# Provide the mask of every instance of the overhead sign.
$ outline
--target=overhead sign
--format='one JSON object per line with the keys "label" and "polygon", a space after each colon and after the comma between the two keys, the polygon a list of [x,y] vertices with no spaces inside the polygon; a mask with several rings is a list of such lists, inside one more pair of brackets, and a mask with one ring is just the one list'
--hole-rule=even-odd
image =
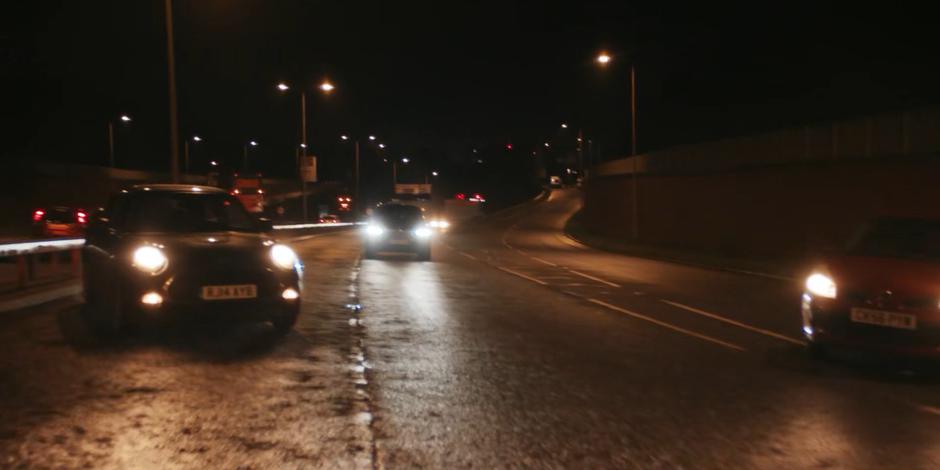
{"label": "overhead sign", "polygon": [[395,194],[430,194],[432,186],[431,184],[405,184],[399,183],[395,185]]}
{"label": "overhead sign", "polygon": [[305,182],[317,182],[317,160],[315,156],[312,155],[301,158],[301,170],[302,180]]}

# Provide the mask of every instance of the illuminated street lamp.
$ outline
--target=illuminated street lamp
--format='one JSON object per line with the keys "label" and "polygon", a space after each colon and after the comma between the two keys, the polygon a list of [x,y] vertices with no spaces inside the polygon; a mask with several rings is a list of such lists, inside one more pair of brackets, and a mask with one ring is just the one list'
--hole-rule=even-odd
{"label": "illuminated street lamp", "polygon": [[[305,223],[308,219],[306,184],[303,173],[302,166],[306,160],[307,138],[306,113],[306,91],[301,86],[301,121],[302,137],[301,156],[302,160],[299,161],[298,172],[301,180],[302,196],[302,206],[303,220]],[[328,94],[335,89],[335,86],[326,79],[317,87],[326,94]],[[290,85],[284,82],[280,82],[275,85],[277,90],[283,93],[291,89]],[[245,155],[247,155],[247,147],[245,149]],[[247,168],[247,156],[245,158]]]}
{"label": "illuminated street lamp", "polygon": [[[190,149],[189,151],[190,143],[190,139],[187,139],[184,143],[184,172],[188,173],[190,169]],[[203,139],[197,135],[193,135],[191,140],[196,143],[202,142]]]}
{"label": "illuminated street lamp", "polygon": [[372,141],[376,140],[376,137],[373,135],[369,135],[368,138],[371,142]]}
{"label": "illuminated street lamp", "polygon": [[386,147],[384,143],[379,143],[378,146],[380,149],[384,149]]}
{"label": "illuminated street lamp", "polygon": [[403,164],[407,164],[410,163],[410,159],[406,157],[405,157],[401,159],[401,160]]}
{"label": "illuminated street lamp", "polygon": [[346,135],[341,135],[340,138],[345,141],[349,139],[350,138]]}
{"label": "illuminated street lamp", "polygon": [[[638,199],[637,160],[637,84],[635,64],[631,61],[629,71],[630,79],[631,131],[631,153],[633,165],[632,178],[633,182],[632,187],[632,235],[634,239],[639,239]],[[597,57],[597,61],[600,66],[606,67],[611,60],[610,56],[602,51]]]}
{"label": "illuminated street lamp", "polygon": [[549,148],[550,146],[551,145],[547,142],[546,142],[543,144],[545,148]]}
{"label": "illuminated street lamp", "polygon": [[258,142],[254,140],[249,140],[245,146],[244,144],[243,151],[243,171],[247,171],[248,167],[248,151],[249,147],[258,147]]}
{"label": "illuminated street lamp", "polygon": [[[114,123],[113,119],[108,121],[109,156],[110,167],[114,168],[115,166],[114,136]],[[132,120],[130,116],[126,114],[121,114],[118,119],[125,124],[129,124]]]}
{"label": "illuminated street lamp", "polygon": [[566,129],[568,128],[568,125],[565,123],[561,123],[561,128]]}
{"label": "illuminated street lamp", "polygon": [[431,172],[432,176],[439,176],[439,172],[437,171],[433,171]]}

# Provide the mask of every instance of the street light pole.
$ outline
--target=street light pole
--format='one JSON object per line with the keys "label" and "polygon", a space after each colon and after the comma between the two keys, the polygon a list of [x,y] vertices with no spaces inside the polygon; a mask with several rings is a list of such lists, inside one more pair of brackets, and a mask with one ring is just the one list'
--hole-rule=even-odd
{"label": "street light pole", "polygon": [[639,208],[638,199],[639,195],[638,186],[637,123],[637,88],[635,64],[631,63],[630,70],[631,100],[631,157],[633,161],[632,208],[632,235],[634,240],[638,241],[640,235],[639,228],[639,221],[638,212]]}
{"label": "street light pole", "polygon": [[184,173],[188,174],[190,166],[189,147],[189,139],[184,141]]}
{"label": "street light pole", "polygon": [[306,163],[307,139],[306,112],[306,93],[302,89],[301,94],[301,114],[302,136],[302,142],[301,159],[299,171],[300,174],[302,194],[302,212],[303,222],[306,223],[308,219],[308,213],[306,187],[306,183],[305,176],[303,172],[303,168]]}
{"label": "street light pole", "polygon": [[356,207],[361,207],[359,202],[360,192],[360,170],[359,166],[360,158],[360,145],[358,139],[354,143],[355,165],[355,190],[354,194]]}
{"label": "street light pole", "polygon": [[113,120],[108,122],[108,128],[109,150],[109,159],[110,167],[113,168],[115,167],[114,144],[114,137]]}
{"label": "street light pole", "polygon": [[172,0],[165,0],[166,31],[167,37],[168,71],[169,100],[170,110],[170,126],[171,164],[170,166],[173,183],[178,183],[180,178],[179,171],[179,144],[178,119],[177,96],[175,74],[174,45],[172,15]]}

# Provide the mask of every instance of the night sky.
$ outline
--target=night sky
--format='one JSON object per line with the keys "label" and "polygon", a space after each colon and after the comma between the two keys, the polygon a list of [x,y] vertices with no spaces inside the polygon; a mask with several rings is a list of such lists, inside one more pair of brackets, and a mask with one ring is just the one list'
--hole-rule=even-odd
{"label": "night sky", "polygon": [[[239,163],[244,142],[255,138],[261,145],[251,153],[253,165],[272,174],[290,174],[299,137],[299,96],[278,94],[273,86],[280,80],[308,88],[309,139],[327,177],[340,177],[352,151],[337,138],[342,133],[380,135],[391,156],[433,155],[434,160],[470,158],[470,149],[512,143],[522,156],[547,139],[569,139],[558,127],[563,120],[593,139],[602,158],[623,155],[629,147],[628,62],[636,61],[640,87],[640,151],[895,108],[929,106],[940,101],[940,67],[935,56],[940,42],[932,14],[886,3],[876,9],[848,3],[841,7],[807,4],[750,2],[733,8],[665,2],[401,2],[262,0],[178,0],[174,2],[181,136],[199,135],[205,140],[193,149],[194,169],[204,168],[209,158]],[[119,167],[159,169],[167,168],[168,122],[163,1],[31,1],[4,13],[2,66],[4,158],[53,159],[91,164],[107,164],[107,120],[128,112],[135,121],[118,129],[116,143]],[[591,60],[600,48],[612,52],[615,60],[607,70],[599,69]],[[327,77],[338,89],[324,98],[314,86]],[[363,158],[378,158],[365,150]]]}

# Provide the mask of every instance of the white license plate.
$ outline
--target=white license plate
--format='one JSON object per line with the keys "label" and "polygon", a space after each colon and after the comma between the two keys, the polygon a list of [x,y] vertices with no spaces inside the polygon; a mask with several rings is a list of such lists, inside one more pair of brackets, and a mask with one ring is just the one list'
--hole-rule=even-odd
{"label": "white license plate", "polygon": [[242,299],[251,299],[257,297],[257,290],[256,285],[251,284],[249,285],[227,285],[203,286],[201,297],[205,300],[219,300]]}
{"label": "white license plate", "polygon": [[881,326],[898,329],[917,330],[917,317],[913,315],[877,310],[861,308],[851,308],[851,320],[854,322]]}

